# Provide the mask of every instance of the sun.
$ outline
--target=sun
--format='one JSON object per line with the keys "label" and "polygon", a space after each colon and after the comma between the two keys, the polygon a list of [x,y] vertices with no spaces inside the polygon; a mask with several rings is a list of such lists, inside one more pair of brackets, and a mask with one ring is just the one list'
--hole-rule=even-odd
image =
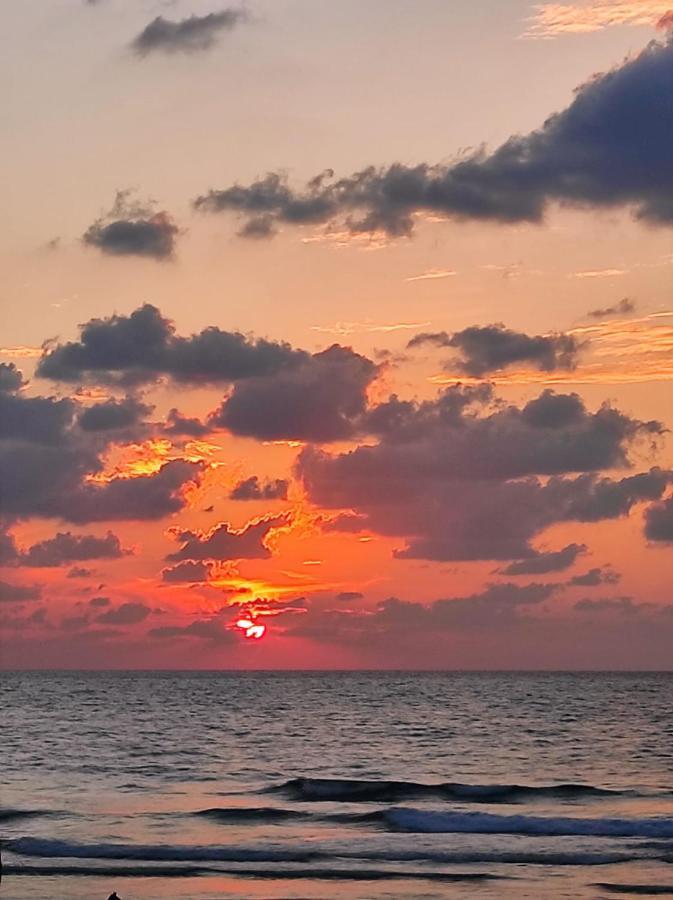
{"label": "sun", "polygon": [[259,640],[266,634],[266,626],[261,624],[256,624],[253,620],[246,618],[240,618],[235,623],[235,627],[242,631],[246,639]]}

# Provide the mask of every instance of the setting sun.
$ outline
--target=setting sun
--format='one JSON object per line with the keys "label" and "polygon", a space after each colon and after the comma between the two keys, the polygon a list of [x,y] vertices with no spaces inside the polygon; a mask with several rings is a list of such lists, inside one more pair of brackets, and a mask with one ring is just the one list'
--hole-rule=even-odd
{"label": "setting sun", "polygon": [[251,619],[243,618],[236,621],[235,626],[244,633],[245,638],[258,640],[264,636],[266,631],[266,625],[256,624]]}

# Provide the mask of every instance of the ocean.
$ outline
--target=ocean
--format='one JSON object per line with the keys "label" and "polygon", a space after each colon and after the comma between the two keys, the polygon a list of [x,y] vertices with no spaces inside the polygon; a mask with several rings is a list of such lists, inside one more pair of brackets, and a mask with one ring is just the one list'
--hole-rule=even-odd
{"label": "ocean", "polygon": [[271,900],[418,898],[570,898],[574,899],[673,893],[673,674],[431,673],[30,672],[2,675],[2,787],[0,819],[4,870],[0,895],[10,900],[105,900],[114,890],[122,900],[267,898]]}

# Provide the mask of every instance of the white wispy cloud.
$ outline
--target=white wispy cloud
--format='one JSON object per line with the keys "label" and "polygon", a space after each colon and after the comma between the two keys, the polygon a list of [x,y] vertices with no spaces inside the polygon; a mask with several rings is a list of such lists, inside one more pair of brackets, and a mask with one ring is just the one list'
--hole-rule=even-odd
{"label": "white wispy cloud", "polygon": [[410,322],[376,323],[369,321],[363,322],[337,322],[331,326],[311,326],[312,330],[320,332],[345,336],[357,333],[388,333],[400,330],[411,330],[426,327],[432,324],[430,321],[420,322]]}
{"label": "white wispy cloud", "polygon": [[404,281],[411,282],[429,280],[441,279],[457,275],[455,270],[439,269],[432,269],[416,275],[406,277]]}
{"label": "white wispy cloud", "polygon": [[587,270],[571,273],[570,277],[584,279],[618,277],[628,273],[628,269],[606,268],[608,269],[592,270]]}
{"label": "white wispy cloud", "polygon": [[0,357],[19,358],[39,358],[42,354],[42,347],[20,346],[16,346],[0,347]]}

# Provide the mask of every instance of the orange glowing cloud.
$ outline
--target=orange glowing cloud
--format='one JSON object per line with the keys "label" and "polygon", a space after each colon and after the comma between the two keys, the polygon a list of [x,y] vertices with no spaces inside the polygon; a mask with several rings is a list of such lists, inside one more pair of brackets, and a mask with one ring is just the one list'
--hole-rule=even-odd
{"label": "orange glowing cloud", "polygon": [[[673,318],[673,312],[666,311],[635,319],[611,320],[574,328],[567,333],[586,343],[586,359],[575,370],[547,372],[529,369],[510,369],[490,375],[488,380],[498,385],[544,384],[548,385],[631,384],[673,380],[673,325],[664,320]],[[478,383],[478,379],[472,379],[461,373],[449,371],[429,378],[432,384]]]}
{"label": "orange glowing cloud", "polygon": [[573,3],[552,3],[536,4],[534,13],[528,20],[528,26],[523,36],[529,38],[553,38],[563,35],[589,33],[615,26],[643,26],[654,25],[670,11],[670,0],[581,0]]}

